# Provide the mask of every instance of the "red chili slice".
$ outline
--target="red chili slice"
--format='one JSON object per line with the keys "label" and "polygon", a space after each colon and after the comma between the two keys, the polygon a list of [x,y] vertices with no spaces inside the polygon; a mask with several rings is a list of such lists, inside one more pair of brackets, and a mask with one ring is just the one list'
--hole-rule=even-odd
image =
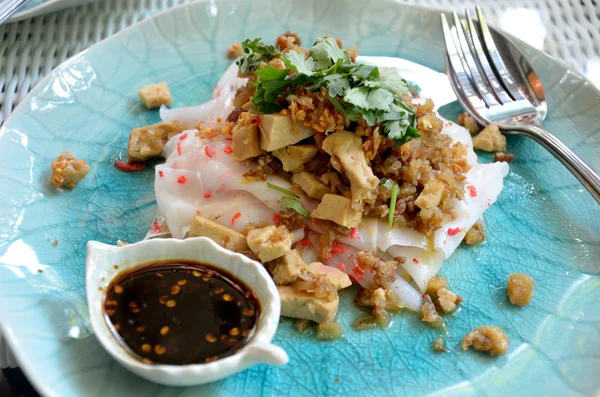
{"label": "red chili slice", "polygon": [[115,160],[114,165],[118,168],[124,171],[129,172],[135,172],[140,171],[146,168],[148,166],[144,163],[130,163],[118,160]]}
{"label": "red chili slice", "polygon": [[241,216],[241,212],[238,212],[232,216],[231,222],[232,226],[236,220],[237,219]]}
{"label": "red chili slice", "polygon": [[471,197],[476,197],[477,195],[477,190],[475,186],[469,185],[468,184],[467,188]]}
{"label": "red chili slice", "polygon": [[228,145],[224,147],[223,151],[227,154],[231,154],[233,151],[233,149],[229,146]]}
{"label": "red chili slice", "polygon": [[353,273],[356,280],[359,281],[364,277],[364,273],[360,268],[356,267],[355,266],[352,270]]}
{"label": "red chili slice", "polygon": [[459,233],[460,232],[460,228],[458,227],[454,228],[449,228],[447,232],[449,236],[453,236]]}
{"label": "red chili slice", "polygon": [[181,184],[185,184],[187,180],[186,176],[180,176],[179,178],[178,176],[177,183]]}
{"label": "red chili slice", "polygon": [[209,147],[210,146],[205,146],[204,151],[205,149],[205,153],[207,156],[212,158],[215,153],[215,150]]}
{"label": "red chili slice", "polygon": [[330,250],[331,253],[334,254],[341,253],[345,253],[346,251],[347,250],[343,247],[337,246],[333,246]]}

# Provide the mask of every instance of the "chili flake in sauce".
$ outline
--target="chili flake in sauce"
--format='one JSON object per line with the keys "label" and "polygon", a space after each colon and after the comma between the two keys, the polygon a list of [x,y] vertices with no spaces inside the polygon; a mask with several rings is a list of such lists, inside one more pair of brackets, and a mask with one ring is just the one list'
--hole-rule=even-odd
{"label": "chili flake in sauce", "polygon": [[178,365],[194,364],[208,362],[234,354],[252,338],[260,311],[259,302],[251,290],[231,275],[203,263],[156,263],[142,266],[125,272],[115,278],[108,288],[104,305],[105,317],[117,339],[136,357],[142,362]]}

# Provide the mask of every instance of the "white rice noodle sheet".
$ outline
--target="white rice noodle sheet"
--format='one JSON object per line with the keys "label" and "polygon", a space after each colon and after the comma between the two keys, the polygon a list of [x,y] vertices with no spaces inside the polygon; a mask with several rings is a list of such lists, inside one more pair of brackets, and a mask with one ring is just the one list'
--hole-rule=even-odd
{"label": "white rice noodle sheet", "polygon": [[168,108],[163,105],[160,109],[160,117],[162,121],[167,122],[178,121],[190,126],[197,125],[201,122],[206,126],[214,127],[218,125],[217,118],[225,119],[234,108],[232,102],[234,97],[233,93],[238,89],[247,84],[247,78],[237,78],[238,67],[235,62],[230,65],[214,88],[211,100],[200,105],[191,107],[185,107],[173,109]]}
{"label": "white rice noodle sheet", "polygon": [[[361,249],[342,243],[337,243],[336,246],[340,252],[333,253],[328,259],[325,264],[336,268],[348,274],[358,283],[365,288],[371,287],[373,282],[373,274],[358,266],[357,259],[358,253]],[[419,310],[421,302],[421,294],[412,286],[402,278],[405,274],[402,268],[398,273],[397,280],[387,287],[404,303],[408,309],[416,311]],[[318,260],[318,241],[320,234],[312,230],[306,231],[306,237],[310,244],[297,246],[303,259],[307,263],[311,263]],[[393,258],[387,253],[379,251],[378,254],[383,260],[389,260]]]}
{"label": "white rice noodle sheet", "polygon": [[154,238],[164,238],[171,237],[171,233],[165,220],[163,215],[161,214],[160,209],[157,209],[154,219],[147,232],[143,240]]}
{"label": "white rice noodle sheet", "polygon": [[[434,238],[434,245],[435,249],[443,252],[445,259],[449,258],[461,242],[467,232],[481,217],[486,209],[488,209],[497,199],[503,188],[503,178],[509,173],[509,167],[507,163],[503,162],[495,162],[495,163],[475,165],[467,174],[467,179],[465,195],[465,200],[457,202],[455,208],[458,215],[456,219],[445,224],[433,234]],[[449,230],[458,228],[459,232],[451,236]]]}
{"label": "white rice noodle sheet", "polygon": [[[174,238],[183,238],[189,229],[197,210],[204,216],[241,232],[247,223],[260,221],[272,224],[274,212],[279,212],[282,193],[268,187],[265,181],[244,182],[242,175],[251,169],[247,164],[233,161],[232,155],[225,150],[229,142],[222,140],[207,140],[196,138],[194,131],[187,131],[172,138],[165,147],[163,153],[167,162],[156,167],[155,190],[158,206]],[[276,176],[270,176],[267,181],[288,190],[292,187],[289,182]],[[309,211],[317,207],[316,201],[304,196],[299,199]],[[295,231],[295,239],[301,238],[302,232]],[[233,220],[238,211],[241,215]]]}

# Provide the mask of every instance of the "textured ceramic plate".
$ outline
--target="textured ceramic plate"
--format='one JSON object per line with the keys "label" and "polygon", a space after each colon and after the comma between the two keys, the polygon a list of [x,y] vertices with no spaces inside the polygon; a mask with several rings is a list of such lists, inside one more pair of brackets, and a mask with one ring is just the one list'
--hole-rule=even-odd
{"label": "textured ceramic plate", "polygon": [[[600,391],[600,215],[598,205],[569,173],[538,145],[524,137],[508,137],[509,148],[516,156],[499,201],[486,213],[488,240],[482,247],[460,248],[441,270],[450,280],[452,289],[467,300],[448,321],[450,354],[433,354],[430,343],[440,334],[409,313],[397,316],[390,330],[353,331],[351,325],[359,313],[352,303],[352,292],[345,294],[338,318],[344,326],[345,338],[332,342],[317,342],[312,335],[299,335],[288,321],[283,321],[274,342],[288,349],[290,364],[280,368],[258,366],[220,382],[196,388],[170,389],[144,381],[125,370],[106,354],[90,331],[84,292],[85,242],[92,239],[114,244],[115,240],[136,241],[142,238],[155,210],[152,169],[136,174],[122,174],[111,165],[116,155],[125,148],[130,129],[158,121],[158,113],[145,110],[135,94],[140,85],[158,81],[169,82],[177,106],[197,104],[208,99],[214,83],[230,61],[223,56],[227,45],[252,35],[270,39],[290,28],[308,40],[327,33],[357,46],[364,55],[401,57],[443,72],[443,52],[438,12],[380,1],[250,1],[197,2],[169,11],[114,36],[60,66],[29,94],[0,131],[0,324],[21,365],[38,390],[44,394],[63,397],[91,395],[123,396],[270,395],[381,395],[413,396],[433,394],[456,395],[590,395]],[[588,82],[538,51],[521,44],[547,88],[550,112],[546,125],[596,168],[600,169],[599,94]],[[58,193],[47,184],[51,160],[65,148],[89,161],[92,171],[76,190]],[[459,339],[474,327],[489,324],[503,327],[512,340],[507,356],[496,358],[459,350]],[[537,285],[534,301],[526,308],[513,308],[504,297],[507,274],[518,271],[533,275]],[[439,78],[439,90],[449,90],[446,81]]]}
{"label": "textured ceramic plate", "polygon": [[94,0],[30,0],[24,6],[9,19],[9,22],[14,22],[29,18],[60,10],[65,8],[90,2]]}

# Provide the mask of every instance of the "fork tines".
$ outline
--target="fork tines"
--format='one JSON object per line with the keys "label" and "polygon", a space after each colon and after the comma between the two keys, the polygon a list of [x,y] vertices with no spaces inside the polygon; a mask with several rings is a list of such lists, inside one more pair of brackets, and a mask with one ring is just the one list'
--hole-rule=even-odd
{"label": "fork tines", "polygon": [[480,8],[476,7],[478,22],[477,27],[467,9],[466,14],[466,21],[461,21],[456,12],[452,13],[454,25],[450,27],[446,18],[445,14],[441,14],[442,25],[447,53],[448,66],[470,100],[477,108],[497,106],[520,100],[525,98],[514,81],[503,60],[493,39],[490,31],[484,19]]}

